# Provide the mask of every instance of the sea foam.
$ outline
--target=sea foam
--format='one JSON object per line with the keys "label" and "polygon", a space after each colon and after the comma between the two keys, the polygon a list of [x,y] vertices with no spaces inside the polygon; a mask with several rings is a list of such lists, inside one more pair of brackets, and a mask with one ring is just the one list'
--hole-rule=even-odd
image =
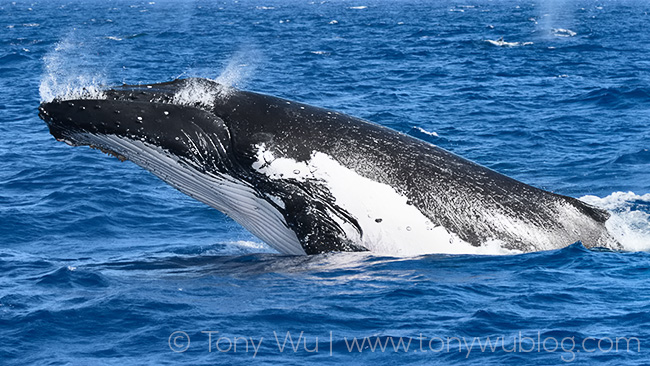
{"label": "sea foam", "polygon": [[603,198],[591,195],[586,196],[579,198],[583,201],[598,207],[606,209],[611,215],[606,224],[607,228],[612,235],[623,245],[626,250],[633,251],[646,251],[650,250],[650,193],[642,195],[638,195],[632,192],[615,192]]}

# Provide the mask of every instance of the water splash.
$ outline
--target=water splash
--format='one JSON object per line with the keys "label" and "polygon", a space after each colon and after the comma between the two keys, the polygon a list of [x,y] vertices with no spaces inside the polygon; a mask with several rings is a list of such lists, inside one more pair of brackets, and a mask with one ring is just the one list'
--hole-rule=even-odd
{"label": "water splash", "polygon": [[646,251],[650,250],[650,194],[638,195],[632,192],[615,192],[607,196],[602,198],[590,195],[579,198],[585,202],[603,208],[609,211],[611,215],[610,219],[606,223],[607,228],[614,237],[623,245],[626,250],[635,251]]}
{"label": "water splash", "polygon": [[43,57],[44,68],[39,89],[41,102],[48,102],[56,99],[100,99],[104,97],[101,85],[105,83],[104,73],[95,71],[91,73],[90,69],[96,69],[96,63],[90,61],[85,51],[86,43],[76,40],[75,33],[70,33],[67,37],[56,44],[55,48]]}
{"label": "water splash", "polygon": [[[227,98],[234,91],[236,87],[242,87],[249,78],[251,77],[260,61],[260,54],[254,49],[248,49],[246,50],[241,50],[233,54],[228,60],[220,75],[212,80],[219,84],[219,88],[215,89],[213,84],[204,82],[200,79],[191,80],[186,86],[177,92],[174,98],[174,103],[190,105],[201,105],[209,108],[213,105],[216,98]],[[195,71],[190,74],[197,74]]]}
{"label": "water splash", "polygon": [[543,0],[538,8],[541,13],[536,17],[539,30],[542,30],[543,35],[548,38],[555,37],[570,37],[576,35],[576,33],[565,26],[574,25],[574,17],[572,11],[569,11],[570,6],[570,2],[563,0]]}
{"label": "water splash", "polygon": [[229,93],[230,88],[226,86],[220,86],[219,88],[215,88],[213,84],[202,79],[189,79],[189,81],[180,89],[176,92],[172,100],[174,104],[194,106],[201,106],[208,109],[212,108],[216,98],[223,97]]}
{"label": "water splash", "polygon": [[[78,39],[78,35],[73,30],[65,38],[58,42],[54,48],[43,57],[44,67],[39,89],[42,102],[47,102],[57,99],[104,99],[105,95],[103,90],[105,85],[110,85],[106,77],[106,67],[101,68],[102,61],[92,56],[98,54],[97,49],[91,50],[91,46],[102,48],[91,39],[82,40]],[[174,98],[174,102],[178,104],[212,106],[215,98],[226,97],[237,87],[241,87],[252,75],[260,59],[260,54],[253,48],[235,52],[226,62],[220,75],[212,79],[222,87],[215,89],[214,85],[196,80],[190,81],[185,88],[181,89]],[[205,70],[185,71],[182,75],[190,75],[203,76],[210,73]]]}
{"label": "water splash", "polygon": [[227,87],[242,87],[245,83],[253,74],[257,66],[260,62],[261,56],[257,50],[253,49],[248,49],[235,52],[230,58],[219,76],[213,80]]}

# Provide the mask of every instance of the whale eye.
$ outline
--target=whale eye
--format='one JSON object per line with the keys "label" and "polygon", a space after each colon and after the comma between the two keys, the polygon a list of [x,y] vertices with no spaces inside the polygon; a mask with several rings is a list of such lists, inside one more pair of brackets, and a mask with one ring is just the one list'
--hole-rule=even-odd
{"label": "whale eye", "polygon": [[378,218],[376,219],[375,220],[376,223],[380,223],[384,220],[382,218]]}

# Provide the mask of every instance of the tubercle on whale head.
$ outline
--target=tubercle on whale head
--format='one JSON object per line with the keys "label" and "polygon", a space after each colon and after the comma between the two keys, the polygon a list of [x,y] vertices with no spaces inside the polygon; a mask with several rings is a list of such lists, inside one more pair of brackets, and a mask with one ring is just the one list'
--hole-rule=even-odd
{"label": "tubercle on whale head", "polygon": [[[62,101],[52,100],[54,101],[41,103],[38,108],[39,112],[39,117],[48,125],[50,133],[57,141],[64,142],[71,146],[78,146],[75,140],[70,137],[70,135],[76,133],[76,128],[72,123],[73,121],[71,117],[60,117],[67,119],[65,120],[71,124],[68,127],[64,128],[62,123],[60,123],[59,118],[58,110]],[[74,106],[74,102],[70,101],[68,103],[72,106]]]}
{"label": "tubercle on whale head", "polygon": [[[64,128],[52,115],[50,111],[56,108],[56,103],[61,103],[61,101],[53,101],[48,103],[42,103],[39,107],[39,117],[45,121],[48,125],[50,132],[57,141],[65,143],[70,146],[77,146],[83,145],[85,144],[78,140],[73,136],[82,132],[82,129],[78,129],[71,125],[70,127]],[[99,150],[107,155],[116,157],[119,160],[123,162],[129,159],[125,156],[117,152],[106,147],[98,146],[90,143],[87,145],[91,148]],[[71,124],[73,121],[71,117],[66,117]],[[69,103],[75,104],[71,100]]]}

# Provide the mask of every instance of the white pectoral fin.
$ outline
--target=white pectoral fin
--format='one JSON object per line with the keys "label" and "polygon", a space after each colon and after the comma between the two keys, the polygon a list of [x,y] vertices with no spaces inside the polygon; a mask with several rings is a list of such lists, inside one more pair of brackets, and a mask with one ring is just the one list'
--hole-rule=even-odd
{"label": "white pectoral fin", "polygon": [[283,215],[277,208],[266,199],[260,196],[250,184],[227,175],[221,175],[205,173],[193,168],[189,165],[181,162],[177,158],[158,147],[139,141],[114,136],[100,135],[93,135],[89,137],[98,144],[110,147],[138,165],[150,171],[164,181],[180,191],[226,214],[257,237],[281,253],[285,254],[300,255],[305,253],[295,233],[289,228]]}

